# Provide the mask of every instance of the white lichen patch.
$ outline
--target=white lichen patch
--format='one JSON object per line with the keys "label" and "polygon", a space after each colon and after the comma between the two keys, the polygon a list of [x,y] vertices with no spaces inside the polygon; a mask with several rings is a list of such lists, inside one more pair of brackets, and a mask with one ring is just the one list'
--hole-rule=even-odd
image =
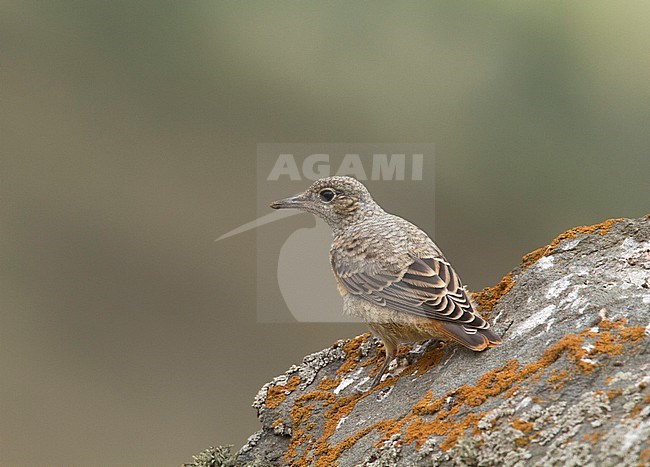
{"label": "white lichen patch", "polygon": [[536,264],[536,267],[540,270],[544,270],[549,268],[553,266],[554,262],[554,260],[553,256],[544,256],[538,260]]}
{"label": "white lichen patch", "polygon": [[587,345],[582,346],[582,350],[583,349],[588,353],[589,353],[594,349],[594,345],[590,343],[586,344]]}
{"label": "white lichen patch", "polygon": [[291,427],[280,422],[281,423],[277,423],[273,428],[273,431],[275,435],[282,436],[291,436],[292,434],[292,429]]}
{"label": "white lichen patch", "polygon": [[338,430],[343,424],[347,419],[348,417],[346,416],[342,416],[344,417],[341,417],[337,423],[337,424],[335,429]]}
{"label": "white lichen patch", "polygon": [[573,239],[572,239],[562,243],[559,248],[562,251],[568,251],[573,249],[578,246],[578,245],[582,240],[582,238],[575,238]]}
{"label": "white lichen patch", "polygon": [[621,446],[621,450],[624,452],[630,451],[629,450],[636,441],[640,439],[640,435],[644,432],[646,427],[650,426],[650,421],[648,422],[642,422],[640,426],[636,427],[636,429],[628,431],[623,438]]}
{"label": "white lichen patch", "polygon": [[333,391],[334,394],[337,395],[346,388],[350,385],[354,383],[354,378],[347,376],[346,376]]}
{"label": "white lichen patch", "polygon": [[570,303],[570,307],[573,309],[580,315],[584,314],[585,310],[589,307],[590,303],[588,299],[584,297],[580,296]]}
{"label": "white lichen patch", "polygon": [[395,434],[381,444],[378,448],[371,450],[357,466],[372,467],[384,467],[398,465],[398,460],[400,456],[402,448],[401,438],[401,434]]}
{"label": "white lichen patch", "polygon": [[556,321],[552,318],[549,318],[546,323],[546,332],[548,332],[551,328],[553,324]]}
{"label": "white lichen patch", "polygon": [[527,333],[539,326],[546,323],[546,322],[556,309],[556,305],[551,304],[547,306],[541,310],[537,312],[532,315],[518,326],[512,333],[512,337],[517,337]]}
{"label": "white lichen patch", "polygon": [[260,416],[265,410],[265,403],[269,388],[272,386],[285,386],[292,376],[297,375],[301,378],[299,387],[302,391],[313,382],[319,370],[333,362],[339,360],[343,360],[346,356],[343,347],[347,341],[339,340],[331,347],[309,355],[303,358],[303,362],[299,365],[293,365],[283,374],[274,378],[271,382],[266,383],[255,396],[252,407],[256,409]]}
{"label": "white lichen patch", "polygon": [[245,453],[249,451],[256,446],[258,442],[262,436],[264,430],[261,429],[250,436],[249,437],[243,447],[239,450],[238,455]]}
{"label": "white lichen patch", "polygon": [[337,395],[346,388],[355,382],[357,377],[358,377],[363,369],[361,368],[351,374],[347,375],[343,378],[339,384],[333,391],[334,394]]}
{"label": "white lichen patch", "polygon": [[625,271],[625,275],[622,278],[626,281],[620,285],[624,288],[628,288],[631,286],[639,287],[643,287],[650,283],[650,271],[648,270],[642,269],[633,269]]}
{"label": "white lichen patch", "polygon": [[516,409],[516,410],[520,410],[526,407],[532,402],[532,398],[527,396],[526,396],[517,404]]}
{"label": "white lichen patch", "polygon": [[502,308],[493,320],[493,324],[496,325],[503,314],[504,310]]}
{"label": "white lichen patch", "polygon": [[608,380],[608,384],[611,385],[615,384],[622,381],[627,381],[632,379],[636,376],[629,372],[617,372],[615,375]]}
{"label": "white lichen patch", "polygon": [[370,379],[370,378],[366,376],[366,377],[363,378],[356,384],[354,389],[357,391],[360,391],[364,386]]}
{"label": "white lichen patch", "polygon": [[555,298],[557,297],[568,288],[569,288],[572,282],[571,279],[573,276],[573,274],[568,274],[568,275],[551,283],[546,293],[546,298],[549,299]]}
{"label": "white lichen patch", "polygon": [[588,287],[588,286],[581,284],[572,286],[569,292],[559,301],[558,306],[559,309],[564,309],[569,308],[576,311],[579,314],[583,314],[585,309],[589,306],[589,301],[582,295]]}
{"label": "white lichen patch", "polygon": [[383,401],[392,391],[394,387],[395,386],[390,386],[387,388],[385,388],[379,392],[375,399],[379,402]]}

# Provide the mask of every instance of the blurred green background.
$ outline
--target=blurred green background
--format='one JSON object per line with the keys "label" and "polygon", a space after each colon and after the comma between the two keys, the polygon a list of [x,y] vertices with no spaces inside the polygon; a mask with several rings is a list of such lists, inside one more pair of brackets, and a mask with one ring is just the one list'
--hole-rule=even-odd
{"label": "blurred green background", "polygon": [[[214,238],[255,218],[255,162],[257,142],[432,142],[436,144],[436,240],[473,290],[495,283],[528,251],[545,244],[564,229],[613,217],[637,217],[647,213],[650,196],[650,3],[646,2],[267,2],[178,2],[4,1],[0,3],[1,235],[0,465],[177,465],[211,444],[240,444],[259,427],[250,403],[261,385],[310,353],[365,330],[361,325],[256,324],[254,296],[255,231],[214,244]],[[388,206],[426,229],[433,221],[414,204]]]}

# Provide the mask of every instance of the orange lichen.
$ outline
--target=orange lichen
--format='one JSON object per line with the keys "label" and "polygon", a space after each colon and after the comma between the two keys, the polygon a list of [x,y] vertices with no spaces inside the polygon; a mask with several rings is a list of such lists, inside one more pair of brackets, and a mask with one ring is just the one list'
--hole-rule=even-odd
{"label": "orange lichen", "polygon": [[[431,435],[446,436],[440,445],[440,449],[447,450],[454,446],[458,440],[469,427],[473,426],[482,418],[483,414],[471,413],[467,414],[458,422],[451,421],[452,417],[451,411],[443,411],[437,415],[434,419],[427,421],[419,417],[415,417],[407,427],[404,432],[404,442],[408,443],[415,442],[417,450]],[[454,410],[454,413],[458,410]]]}
{"label": "orange lichen", "polygon": [[[600,223],[588,226],[579,226],[566,231],[555,238],[552,242],[545,246],[528,253],[522,257],[522,270],[524,270],[544,256],[548,255],[554,251],[562,240],[575,238],[579,234],[587,234],[595,231],[604,236],[614,224],[625,219],[621,218],[613,218]],[[478,292],[472,293],[473,298],[479,307],[479,310],[488,316],[501,297],[511,289],[514,284],[511,273],[507,273],[496,286],[487,287]]]}
{"label": "orange lichen", "polygon": [[271,409],[276,407],[282,403],[285,399],[287,395],[293,391],[297,387],[300,382],[300,378],[297,376],[292,376],[284,386],[280,385],[272,386],[268,388],[267,394],[265,402],[266,407]]}
{"label": "orange lichen", "polygon": [[372,424],[363,428],[357,432],[347,437],[339,443],[331,447],[322,455],[316,457],[314,465],[317,467],[329,467],[338,465],[337,459],[343,452],[351,447],[359,440],[377,428],[378,424]]}
{"label": "orange lichen", "polygon": [[552,252],[559,244],[563,240],[575,238],[578,234],[587,234],[593,232],[597,232],[601,235],[605,235],[615,223],[626,220],[622,218],[613,218],[600,223],[588,226],[579,226],[571,229],[564,232],[554,239],[551,243],[544,247],[539,248],[527,254],[522,257],[522,265],[524,269],[528,267],[544,256],[546,256]]}
{"label": "orange lichen", "polygon": [[627,319],[621,318],[614,321],[602,320],[598,325],[600,332],[594,332],[590,331],[586,334],[591,337],[596,337],[592,344],[594,348],[588,352],[592,355],[600,354],[615,355],[623,353],[623,343],[636,343],[644,337],[645,328],[641,326],[634,326],[626,327]]}
{"label": "orange lichen", "polygon": [[630,342],[635,343],[645,337],[645,328],[642,326],[631,326],[633,327],[628,327],[621,330],[620,334],[622,339]]}
{"label": "orange lichen", "polygon": [[457,400],[470,406],[475,407],[484,403],[488,398],[499,395],[511,386],[517,376],[517,370],[519,366],[517,360],[512,359],[507,361],[505,365],[496,369],[487,372],[478,378],[477,382],[474,386],[466,385],[461,386],[454,391]]}
{"label": "orange lichen", "polygon": [[597,338],[592,342],[593,348],[590,352],[591,355],[602,354],[617,355],[623,353],[623,345],[620,343],[621,337],[620,335],[614,335],[609,331],[599,332]]}
{"label": "orange lichen", "polygon": [[340,384],[341,380],[342,379],[338,378],[330,379],[325,377],[318,383],[318,388],[322,390],[327,390],[332,389],[336,387]]}
{"label": "orange lichen", "polygon": [[528,421],[524,421],[518,418],[516,418],[511,422],[511,426],[515,429],[520,431],[525,434],[531,431],[532,431],[534,423]]}
{"label": "orange lichen", "polygon": [[434,414],[439,411],[442,407],[444,403],[444,398],[434,398],[431,390],[429,390],[422,399],[415,404],[412,409],[414,414],[425,415],[429,415]]}
{"label": "orange lichen", "polygon": [[416,373],[420,375],[426,373],[429,369],[438,365],[442,359],[444,353],[442,347],[437,347],[429,350],[422,355],[414,362],[409,365],[402,374],[409,374]]}
{"label": "orange lichen", "polygon": [[511,273],[506,274],[497,285],[491,287],[487,287],[478,292],[472,294],[473,298],[479,307],[479,310],[483,312],[484,315],[488,315],[503,295],[504,295],[511,289],[514,284]]}
{"label": "orange lichen", "polygon": [[528,436],[524,436],[515,439],[514,442],[516,447],[521,447],[525,446],[529,444],[532,438],[533,437]]}
{"label": "orange lichen", "polygon": [[[436,398],[430,390],[412,408],[408,413],[396,420],[390,419],[378,421],[355,432],[338,443],[332,444],[330,440],[344,418],[350,415],[359,401],[393,384],[394,380],[390,377],[371,391],[347,396],[337,396],[326,390],[316,390],[296,398],[290,414],[293,425],[293,435],[283,461],[293,466],[337,466],[339,456],[362,438],[374,432],[379,436],[376,446],[390,439],[392,435],[401,433],[403,443],[415,443],[417,449],[432,436],[441,436],[440,449],[450,450],[467,431],[478,432],[477,423],[486,413],[476,409],[494,397],[506,398],[517,392],[522,391],[545,375],[548,383],[555,383],[557,390],[571,373],[570,369],[549,368],[561,358],[565,358],[584,374],[594,372],[600,364],[587,362],[587,357],[598,355],[616,355],[624,350],[624,344],[639,342],[643,328],[637,326],[627,327],[625,319],[615,321],[601,320],[598,333],[589,328],[577,334],[568,334],[546,349],[537,361],[522,366],[515,358],[480,376],[474,385],[463,385]],[[439,363],[445,352],[441,347],[427,352],[395,377],[422,372]],[[342,367],[346,371],[352,370],[360,361],[359,347],[366,337],[350,340],[344,347],[347,356],[353,363]],[[519,445],[528,444],[533,438],[531,422],[515,419],[510,424],[525,435],[514,440]],[[317,435],[312,432],[316,425],[310,418],[317,405],[324,411],[324,422],[321,433]],[[319,388],[331,388],[340,378],[324,379],[319,383]],[[602,393],[611,398],[620,395],[620,390],[614,389]],[[379,366],[381,359],[374,355],[374,363]],[[543,402],[534,396],[534,402]],[[647,398],[639,404],[649,403]],[[292,386],[298,382],[290,380]]]}
{"label": "orange lichen", "polygon": [[336,375],[342,375],[347,373],[355,367],[359,361],[360,357],[360,345],[370,336],[369,332],[351,339],[345,343],[343,347],[346,357],[343,363],[336,371]]}
{"label": "orange lichen", "polygon": [[599,431],[595,431],[593,432],[584,434],[582,437],[582,441],[587,442],[594,444],[595,443],[602,437],[602,433],[598,432]]}
{"label": "orange lichen", "polygon": [[[650,465],[650,447],[649,447],[642,450],[639,455],[639,461],[638,466]],[[646,443],[650,445],[650,440]]]}
{"label": "orange lichen", "polygon": [[368,359],[367,359],[360,363],[360,366],[363,367],[369,366],[377,363],[380,358],[380,353],[376,352],[374,356]]}
{"label": "orange lichen", "polygon": [[[411,413],[391,425],[384,433],[384,440],[405,428],[405,441],[420,444],[431,435],[446,435],[447,437],[441,445],[442,450],[452,446],[472,421],[477,421],[477,414],[467,414],[459,421],[455,420],[461,406],[478,407],[491,398],[498,396],[507,397],[521,388],[521,383],[530,380],[535,381],[563,355],[585,374],[592,372],[597,366],[585,362],[581,359],[592,354],[583,347],[585,339],[595,334],[601,341],[600,346],[592,348],[591,352],[600,353],[610,353],[618,351],[618,341],[631,341],[630,335],[635,336],[635,333],[623,333],[625,321],[605,322],[604,326],[621,332],[615,338],[610,335],[600,336],[588,329],[576,335],[568,334],[546,350],[538,361],[522,366],[513,358],[500,367],[487,372],[480,377],[475,385],[464,385],[437,398],[433,397],[432,392],[428,391],[423,398],[414,405]],[[568,376],[569,372],[558,371],[551,374],[550,380],[557,382]],[[434,416],[433,420],[426,420],[423,416]],[[611,339],[619,340],[612,344]]]}
{"label": "orange lichen", "polygon": [[[338,398],[325,390],[313,391],[297,398],[295,402],[296,406],[292,409],[291,416],[294,426],[294,433],[287,452],[284,457],[285,461],[291,460],[291,465],[336,465],[336,458],[359,439],[374,430],[384,433],[394,424],[389,420],[379,422],[367,427],[334,446],[329,445],[328,440],[335,431],[341,420],[351,413],[358,401],[377,391],[394,384],[394,379],[388,378],[366,393],[340,397]],[[309,439],[302,430],[296,427],[306,419],[304,403],[321,402],[326,409],[323,431],[319,438],[311,441],[311,455],[307,458],[307,450],[297,459],[297,449]],[[441,360],[443,353],[442,348],[435,348],[425,353],[415,362],[405,368],[399,376],[413,373],[417,371],[423,373]],[[351,371],[359,361],[359,350],[361,343],[369,336],[365,334],[348,342],[343,346],[346,354],[354,363],[343,368],[345,372]],[[319,386],[330,386],[340,377],[333,380],[320,381]],[[410,346],[401,346],[400,355],[409,352]],[[375,356],[369,359],[378,365],[384,362]]]}
{"label": "orange lichen", "polygon": [[[401,433],[403,442],[414,443],[418,449],[430,436],[444,436],[439,447],[444,450],[451,449],[469,428],[473,434],[479,433],[478,422],[485,414],[476,409],[495,396],[505,398],[524,390],[547,374],[547,382],[555,385],[550,389],[559,389],[571,373],[566,369],[559,370],[548,368],[563,356],[584,374],[597,370],[599,364],[588,361],[587,357],[594,355],[618,355],[624,350],[623,343],[635,343],[643,338],[645,329],[639,326],[625,327],[625,320],[610,321],[604,320],[599,323],[599,333],[588,329],[576,334],[568,334],[547,349],[537,361],[524,365],[513,359],[479,377],[475,385],[465,385],[436,398],[430,390],[405,415],[397,419],[380,420],[355,432],[338,443],[332,444],[330,440],[344,418],[350,415],[359,401],[394,384],[396,379],[388,378],[367,393],[344,396],[336,396],[329,391],[340,384],[342,377],[357,367],[373,366],[369,373],[374,376],[383,360],[383,352],[377,351],[369,358],[361,359],[361,346],[369,337],[369,333],[349,340],[343,346],[346,357],[337,370],[334,378],[323,378],[318,384],[318,389],[296,398],[290,412],[292,436],[283,462],[294,466],[336,466],[340,455],[364,437],[374,432],[380,437],[375,446],[390,439],[392,435]],[[562,240],[595,231],[603,236],[619,219],[612,219],[596,225],[572,229],[560,235],[548,245],[523,256],[522,269],[526,268],[542,257],[551,253]],[[496,285],[472,294],[481,311],[489,313],[498,302],[514,285],[512,274],[508,274]],[[394,377],[398,378],[413,373],[422,374],[440,362],[445,352],[439,348],[428,351]],[[276,407],[286,399],[286,395],[296,388],[300,380],[294,376],[283,386],[274,386],[268,389],[266,404],[270,409]],[[514,418],[510,425],[525,434],[514,443],[528,443],[532,438],[533,423]],[[321,433],[312,433],[318,423],[310,419],[315,409],[325,412]],[[605,393],[611,399],[621,394],[620,389],[613,389]],[[542,399],[532,395],[533,403],[543,403]],[[650,448],[640,454],[650,458]],[[646,396],[643,403],[648,404],[650,396]],[[280,420],[275,421],[273,427],[279,426]],[[404,345],[400,354],[408,351]]]}
{"label": "orange lichen", "polygon": [[634,417],[640,413],[644,408],[650,404],[650,395],[645,395],[643,399],[640,402],[636,403],[630,412],[627,416],[628,417]]}
{"label": "orange lichen", "polygon": [[606,391],[605,393],[609,400],[611,400],[622,395],[622,391],[620,388],[616,388]]}
{"label": "orange lichen", "polygon": [[338,398],[331,402],[325,414],[325,419],[326,419],[323,430],[323,437],[326,439],[333,434],[341,418],[346,417],[349,415],[358,401],[363,396],[360,394],[354,394],[352,395]]}
{"label": "orange lichen", "polygon": [[290,414],[294,426],[297,426],[308,421],[311,415],[313,409],[313,405],[304,405],[297,403],[292,407]]}
{"label": "orange lichen", "polygon": [[557,370],[553,369],[547,379],[547,383],[551,383],[553,389],[557,390],[562,388],[565,382],[570,376],[570,375],[567,369]]}
{"label": "orange lichen", "polygon": [[[326,391],[313,391],[306,394],[299,396],[295,401],[290,413],[292,421],[292,436],[287,451],[283,457],[284,461],[296,466],[306,466],[310,464],[306,458],[309,451],[305,448],[299,459],[296,449],[303,445],[307,446],[313,441],[314,437],[309,433],[315,426],[314,422],[308,422],[315,405],[307,405],[311,403],[315,404],[321,402],[324,406],[336,399],[334,395]],[[300,427],[303,423],[305,424],[304,430]]]}

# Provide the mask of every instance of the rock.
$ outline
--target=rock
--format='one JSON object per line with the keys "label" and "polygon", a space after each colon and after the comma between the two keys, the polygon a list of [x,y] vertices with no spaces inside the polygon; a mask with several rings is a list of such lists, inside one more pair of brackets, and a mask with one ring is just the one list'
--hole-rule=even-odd
{"label": "rock", "polygon": [[236,455],[237,466],[260,461],[276,465],[352,466],[435,465],[577,466],[650,465],[650,218],[618,219],[565,232],[547,246],[525,256],[522,263],[496,286],[475,294],[476,302],[505,340],[502,345],[478,354],[453,345],[403,348],[386,379],[371,392],[359,393],[358,388],[375,375],[383,358],[382,346],[368,334],[337,342],[330,348],[309,356],[263,388],[254,401],[262,427]]}

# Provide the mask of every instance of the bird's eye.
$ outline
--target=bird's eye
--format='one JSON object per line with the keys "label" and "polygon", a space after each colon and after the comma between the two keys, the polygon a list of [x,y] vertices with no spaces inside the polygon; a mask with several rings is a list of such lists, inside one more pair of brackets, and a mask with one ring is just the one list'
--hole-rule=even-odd
{"label": "bird's eye", "polygon": [[326,203],[330,202],[335,198],[336,194],[332,189],[326,188],[319,192],[319,196],[322,201]]}

